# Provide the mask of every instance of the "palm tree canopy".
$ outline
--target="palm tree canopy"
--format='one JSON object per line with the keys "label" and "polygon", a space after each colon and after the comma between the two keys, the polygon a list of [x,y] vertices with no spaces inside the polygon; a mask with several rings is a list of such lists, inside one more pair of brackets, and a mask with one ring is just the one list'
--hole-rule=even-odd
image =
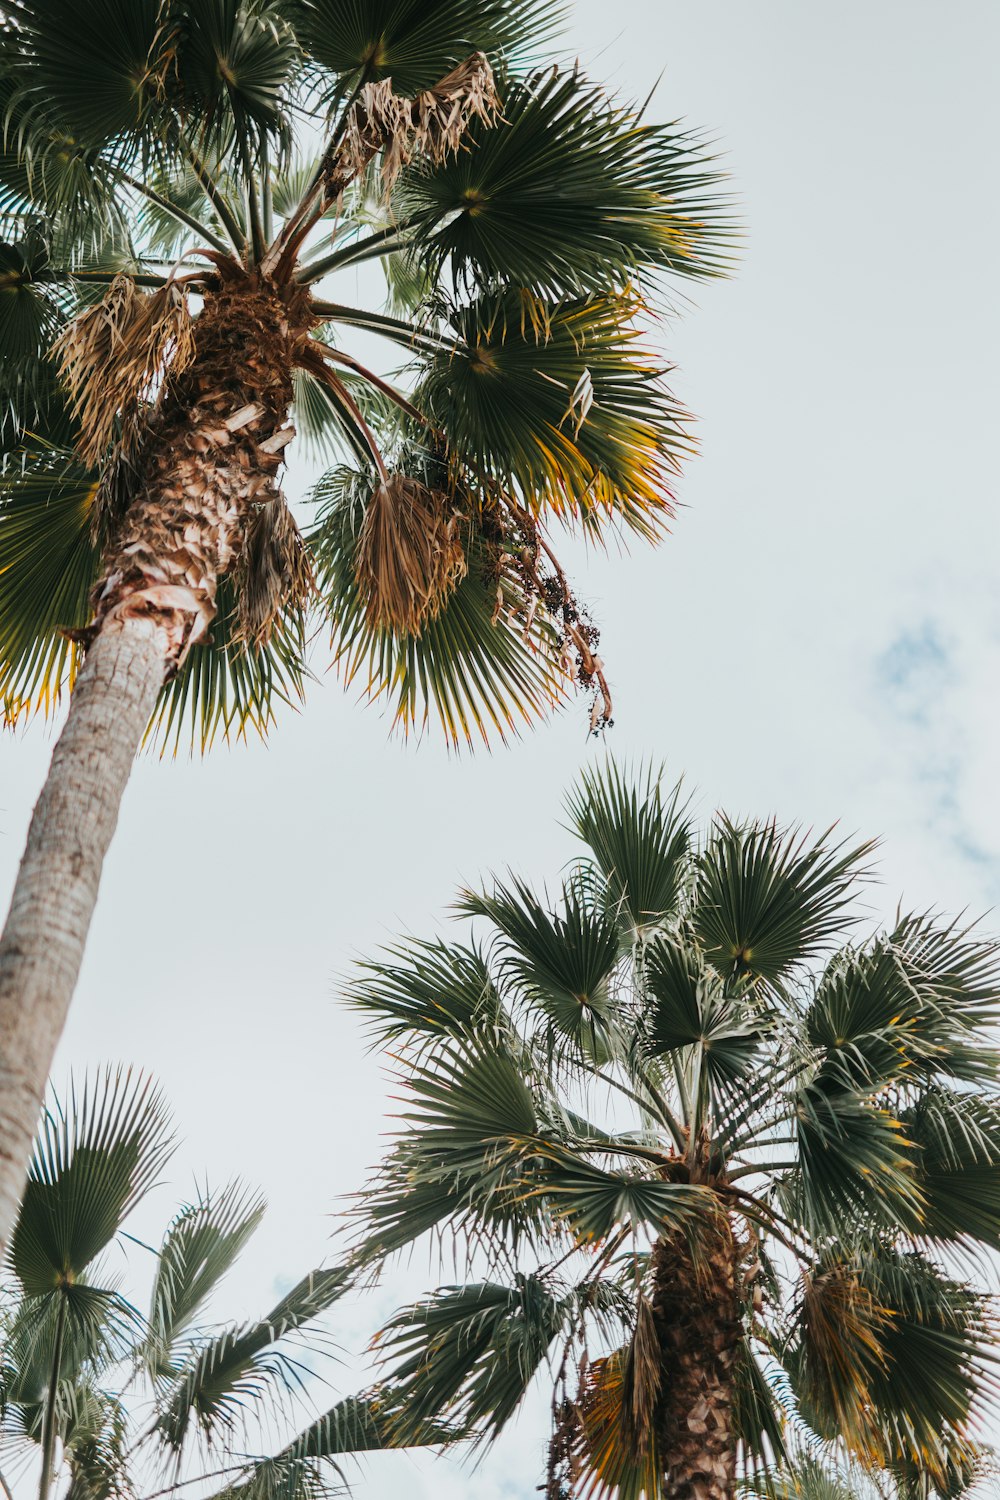
{"label": "palm tree canopy", "polygon": [[[465,1247],[474,1281],[442,1289],[396,1316],[382,1338],[408,1418],[419,1423],[448,1412],[488,1441],[507,1423],[546,1360],[555,1380],[549,1495],[615,1491],[629,1500],[663,1494],[663,1444],[680,1375],[672,1340],[713,1334],[705,1313],[717,1258],[726,1249],[731,1278],[719,1307],[731,1306],[732,1421],[745,1475],[773,1487],[790,1461],[789,1431],[833,1445],[904,1494],[958,1494],[978,1460],[976,1413],[997,1394],[994,1308],[968,1277],[976,1254],[1000,1247],[1000,1080],[994,1033],[1000,1005],[1000,944],[936,915],[899,916],[890,930],[864,933],[858,917],[873,848],[721,816],[700,836],[683,796],[650,771],[630,773],[612,763],[584,776],[567,809],[586,850],[554,891],[539,894],[514,875],[459,895],[458,914],[474,919],[474,941],[406,941],[363,965],[348,998],[401,1060],[402,1126],[356,1207],[360,1258],[379,1264],[432,1229]],[[686,1303],[670,1279],[679,1266],[697,1290]]]}
{"label": "palm tree canopy", "polygon": [[[217,1192],[205,1188],[175,1213],[156,1249],[135,1240],[124,1228],[132,1211],[153,1187],[174,1146],[164,1101],[148,1080],[110,1069],[71,1093],[65,1107],[55,1098],[44,1117],[3,1280],[0,1380],[0,1447],[7,1479],[42,1459],[41,1500],[49,1494],[51,1481],[63,1474],[69,1500],[100,1500],[144,1493],[141,1482],[168,1466],[173,1479],[217,1479],[200,1492],[258,1500],[278,1495],[314,1500],[343,1491],[342,1459],[396,1445],[388,1396],[376,1388],[339,1401],[274,1452],[255,1453],[251,1444],[263,1417],[269,1428],[289,1428],[309,1375],[296,1342],[321,1353],[330,1339],[319,1321],[350,1286],[350,1276],[339,1266],[310,1271],[258,1321],[221,1326],[204,1320],[205,1308],[262,1220],[263,1198],[237,1181]],[[128,1299],[107,1252],[126,1241],[153,1260],[152,1288],[144,1311]],[[420,1441],[446,1435],[428,1427]]]}
{"label": "palm tree canopy", "polygon": [[[240,560],[219,578],[212,638],[197,640],[164,690],[155,722],[166,741],[267,728],[277,702],[302,696],[312,624],[325,622],[340,675],[385,698],[404,727],[439,718],[452,742],[511,730],[549,708],[576,678],[595,693],[594,724],[611,714],[595,636],[544,535],[554,521],[598,538],[615,526],[655,540],[670,514],[672,480],[691,443],[685,415],[668,390],[648,333],[671,277],[707,277],[724,271],[730,226],[709,149],[684,127],[654,125],[571,67],[541,67],[560,17],[549,0],[92,0],[4,0],[0,8],[0,364],[0,692],[8,719],[51,708],[74,676],[107,551],[118,536],[164,396],[199,356],[199,301],[246,272],[301,291],[291,426],[275,437],[268,466],[278,470],[291,437],[328,462],[304,536],[278,493],[244,516]],[[383,306],[355,307],[358,271],[377,263],[385,273]],[[377,336],[394,370],[370,369],[367,350]]]}

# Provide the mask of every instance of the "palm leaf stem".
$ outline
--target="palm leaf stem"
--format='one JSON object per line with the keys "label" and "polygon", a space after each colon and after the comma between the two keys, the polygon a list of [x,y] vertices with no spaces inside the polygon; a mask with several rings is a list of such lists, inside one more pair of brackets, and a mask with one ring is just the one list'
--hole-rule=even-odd
{"label": "palm leaf stem", "polygon": [[[686,1134],[667,1104],[644,1077],[643,1082],[660,1113],[661,1121],[670,1134],[679,1150],[683,1150],[686,1145]],[[649,1100],[645,1100],[626,1085],[607,1075],[601,1070],[581,1059],[581,1067],[593,1076],[627,1097],[646,1113],[649,1113]]]}
{"label": "palm leaf stem", "polygon": [[382,379],[355,358],[343,351],[334,348],[317,339],[311,339],[310,344],[323,351],[324,358],[334,363],[340,364],[349,369],[390,399],[408,415],[424,426],[428,426],[426,417],[391,384]]}
{"label": "palm leaf stem", "polygon": [[677,1055],[673,1054],[671,1058],[671,1064],[675,1082],[681,1102],[682,1112],[685,1119],[690,1119],[691,1113],[691,1103],[690,1094],[681,1061]]}
{"label": "palm leaf stem", "polygon": [[7,1500],[14,1500],[12,1492],[1,1470],[0,1472],[0,1488]]}
{"label": "palm leaf stem", "polygon": [[800,1164],[796,1161],[789,1160],[785,1161],[771,1162],[759,1164],[747,1164],[727,1173],[727,1182],[732,1183],[743,1178],[757,1174],[794,1169]]}
{"label": "palm leaf stem", "polygon": [[52,1359],[43,1423],[41,1474],[39,1484],[39,1500],[48,1500],[53,1478],[53,1460],[54,1456],[56,1405],[61,1368],[67,1306],[67,1297],[64,1289],[60,1290]]}
{"label": "palm leaf stem", "polygon": [[768,1146],[790,1145],[797,1143],[798,1137],[793,1134],[778,1136],[769,1136],[763,1140],[759,1140],[748,1134],[735,1146],[729,1149],[727,1153],[731,1159],[737,1157],[741,1150],[762,1149]]}
{"label": "palm leaf stem", "polygon": [[336,397],[339,404],[347,409],[355,427],[362,435],[366,446],[383,482],[388,482],[389,474],[383,457],[375,436],[357,404],[344,384],[324,362],[312,370]]}
{"label": "palm leaf stem", "polygon": [[[324,365],[324,374],[317,377],[316,385],[322,397],[335,413],[343,434],[355,456],[363,465],[367,466],[372,456],[368,443],[358,431],[352,416],[345,408],[338,391],[334,390],[326,378]],[[309,366],[310,373],[318,373]]]}
{"label": "palm leaf stem", "polygon": [[344,325],[363,328],[414,349],[422,349],[436,353],[451,353],[457,347],[454,341],[440,335],[430,333],[403,319],[395,318],[387,314],[379,314],[337,303],[317,300],[312,303],[313,310],[324,319]]}
{"label": "palm leaf stem", "polygon": [[232,242],[232,247],[237,253],[241,253],[245,242],[245,230],[218,184],[191,144],[182,137],[186,157],[199,183],[215,209]]}
{"label": "palm leaf stem", "polygon": [[250,229],[251,244],[254,261],[258,263],[263,259],[267,247],[264,232],[260,205],[255,177],[252,167],[247,140],[241,133],[239,143],[241,163],[243,170],[245,199]]}
{"label": "palm leaf stem", "polygon": [[142,1500],[159,1500],[185,1487],[219,1477],[224,1477],[243,1472],[252,1467],[252,1460],[239,1464],[229,1465],[207,1473],[202,1473],[190,1478],[179,1480],[167,1486],[142,1497]]}
{"label": "palm leaf stem", "polygon": [[262,128],[260,134],[261,185],[262,201],[263,230],[265,243],[269,244],[273,237],[274,231],[273,222],[273,193],[270,178],[270,170],[266,131]]}
{"label": "palm leaf stem", "polygon": [[695,1048],[693,1085],[691,1089],[692,1105],[687,1151],[691,1167],[695,1165],[703,1128],[707,1125],[710,1100],[708,1073],[704,1065],[704,1047],[699,1045]]}
{"label": "palm leaf stem", "polygon": [[365,66],[322,150],[316,166],[301,196],[284,225],[280,234],[270,247],[263,266],[265,272],[273,271],[290,245],[299,244],[320,215],[316,213],[310,221],[308,216],[321,189],[328,163],[343,138],[351,112],[365,85],[368,70]]}
{"label": "palm leaf stem", "polygon": [[194,216],[120,168],[115,170],[122,181],[179,222],[185,225],[205,240],[213,248],[229,258],[234,247],[221,238]]}
{"label": "palm leaf stem", "polygon": [[[69,273],[71,280],[97,284],[110,284],[115,281],[120,273],[116,270],[108,269],[106,270],[79,270]],[[159,275],[152,273],[129,273],[129,279],[134,285],[156,288],[162,287],[168,279],[166,275]]]}
{"label": "palm leaf stem", "polygon": [[391,253],[399,248],[405,234],[411,226],[412,221],[406,220],[388,226],[365,237],[315,260],[303,262],[294,276],[297,281],[310,284],[334,271],[363,260]]}

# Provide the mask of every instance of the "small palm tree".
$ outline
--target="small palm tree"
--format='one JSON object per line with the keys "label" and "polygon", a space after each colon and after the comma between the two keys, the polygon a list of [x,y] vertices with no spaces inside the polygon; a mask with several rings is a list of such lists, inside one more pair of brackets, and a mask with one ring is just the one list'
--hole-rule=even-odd
{"label": "small palm tree", "polygon": [[409,941],[365,965],[349,996],[380,1037],[402,1051],[403,1127],[358,1205],[361,1257],[377,1264],[431,1229],[463,1240],[478,1275],[398,1314],[382,1337],[408,1423],[447,1413],[488,1441],[508,1422],[544,1361],[552,1368],[553,1432],[547,1481],[550,1500],[605,1491],[670,1500],[732,1500],[739,1477],[782,1470],[787,1419],[842,1447],[864,1467],[943,1496],[976,1458],[974,1403],[996,1391],[993,1311],[954,1260],[1000,1244],[1000,1070],[992,1032],[1000,1011],[1000,945],[930,915],[900,916],[890,930],[858,938],[853,907],[871,851],[720,816],[701,840],[677,789],[666,796],[655,776],[630,777],[613,767],[585,778],[568,811],[588,851],[550,899],[515,878],[461,894],[458,909],[492,933],[489,945]]}
{"label": "small palm tree", "polygon": [[[375,1391],[340,1401],[270,1456],[245,1451],[244,1429],[255,1411],[284,1422],[305,1381],[306,1367],[294,1353],[295,1335],[325,1312],[350,1285],[343,1269],[312,1270],[259,1321],[215,1328],[201,1322],[201,1311],[257,1227],[266,1208],[262,1199],[236,1182],[217,1193],[201,1192],[172,1219],[153,1258],[152,1289],[144,1316],[127,1300],[106,1253],[133,1237],[122,1227],[153,1185],[172,1148],[167,1112],[149,1081],[110,1071],[71,1094],[65,1109],[55,1100],[44,1116],[6,1267],[2,1309],[3,1349],[0,1364],[0,1460],[9,1475],[33,1462],[40,1468],[39,1500],[46,1500],[62,1480],[64,1500],[103,1500],[155,1490],[161,1495],[204,1475],[201,1493],[311,1500],[342,1491],[339,1458],[393,1446],[385,1400]],[[319,1348],[324,1336],[313,1329],[309,1342]]]}
{"label": "small palm tree", "polygon": [[[8,458],[0,489],[0,695],[8,721],[53,706],[68,685],[72,704],[33,823],[0,954],[0,1028],[8,1042],[0,1072],[0,1243],[10,1230],[55,1042],[75,983],[102,866],[135,750],[149,729],[172,740],[267,728],[276,702],[301,696],[314,620],[327,622],[340,675],[388,698],[406,727],[435,714],[454,741],[510,730],[546,710],[577,679],[592,691],[595,727],[612,711],[595,637],[545,536],[552,520],[597,536],[618,525],[652,539],[670,514],[672,476],[689,445],[684,419],[641,335],[667,277],[718,272],[726,231],[704,147],[683,130],[647,124],[572,69],[536,69],[557,15],[551,0],[47,0],[5,0],[0,7],[0,439]],[[317,488],[314,521],[302,536],[279,485],[297,431],[340,461]],[[359,267],[387,271],[388,308],[355,306]],[[395,376],[371,368],[365,349],[373,335],[406,367]]]}

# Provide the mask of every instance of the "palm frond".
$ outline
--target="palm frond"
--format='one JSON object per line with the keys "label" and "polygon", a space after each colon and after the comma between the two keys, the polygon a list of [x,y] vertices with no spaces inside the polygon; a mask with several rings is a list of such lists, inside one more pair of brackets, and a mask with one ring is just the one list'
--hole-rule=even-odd
{"label": "palm frond", "polygon": [[45,448],[34,460],[10,458],[0,477],[0,694],[5,722],[13,723],[39,709],[48,715],[58,706],[63,688],[72,685],[79,662],[79,647],[62,631],[84,627],[90,616],[90,594],[98,574],[100,550],[94,536],[93,519],[96,481],[69,453]]}
{"label": "palm frond", "polygon": [[539,900],[527,885],[514,877],[509,886],[496,881],[491,893],[462,892],[456,907],[462,914],[487,918],[501,934],[505,974],[530,1004],[538,1009],[561,1034],[584,1044],[590,1032],[593,1046],[604,1036],[612,1011],[608,984],[618,959],[618,937],[614,920],[578,880],[565,883],[555,911]]}
{"label": "palm frond", "polygon": [[386,949],[377,960],[361,964],[347,994],[350,1005],[361,1013],[375,1035],[382,1041],[437,1038],[475,1033],[479,1028],[501,1029],[505,1019],[501,1001],[486,963],[477,949],[443,942],[412,942]]}
{"label": "palm frond", "polygon": [[257,160],[262,132],[267,132],[281,146],[286,146],[290,127],[287,117],[288,97],[301,54],[283,5],[267,0],[237,5],[228,0],[167,0],[159,41],[163,61],[157,74],[162,99],[177,116],[201,153],[220,156],[229,151],[248,168]]}
{"label": "palm frond", "polygon": [[250,1408],[264,1396],[299,1386],[301,1377],[294,1362],[276,1345],[329,1308],[347,1290],[348,1278],[344,1270],[333,1268],[310,1273],[275,1306],[267,1317],[251,1324],[227,1329],[206,1344],[196,1348],[189,1364],[181,1369],[164,1394],[155,1427],[160,1441],[175,1454],[181,1454],[194,1427],[208,1445],[224,1440],[236,1431]]}
{"label": "palm frond", "polygon": [[730,992],[695,948],[665,937],[657,937],[643,952],[644,978],[651,1000],[644,1035],[645,1050],[654,1057],[696,1046],[702,1054],[701,1069],[716,1088],[724,1088],[746,1077],[757,1065],[763,1034],[758,1012],[741,997]]}
{"label": "palm frond", "polygon": [[502,282],[548,297],[606,292],[610,283],[623,290],[646,268],[697,277],[720,272],[726,264],[725,243],[731,232],[718,188],[719,178],[701,141],[675,126],[641,125],[634,112],[611,102],[601,89],[574,71],[550,70],[523,80],[502,80],[503,114],[494,124],[472,123],[463,151],[438,166],[419,164],[401,180],[394,202],[399,219],[414,226],[418,253],[435,279],[449,273],[454,283],[483,288]]}
{"label": "palm frond", "polygon": [[103,146],[116,137],[134,134],[142,118],[147,92],[150,59],[158,33],[157,7],[150,4],[121,4],[114,0],[96,0],[84,10],[72,0],[18,0],[8,8],[16,23],[17,55],[6,49],[9,75],[29,110],[36,103],[71,136],[88,146]]}
{"label": "palm frond", "polygon": [[834,1252],[810,1276],[801,1302],[800,1341],[792,1361],[795,1382],[806,1412],[822,1434],[842,1438],[849,1451],[866,1464],[884,1467],[900,1462],[914,1465],[936,1482],[947,1483],[949,1467],[965,1452],[975,1453],[969,1422],[975,1395],[983,1380],[982,1355],[992,1334],[982,1300],[970,1288],[945,1276],[923,1256],[877,1248],[851,1256]]}
{"label": "palm frond", "polygon": [[699,859],[694,925],[709,960],[724,974],[745,973],[777,986],[805,959],[817,953],[850,923],[849,906],[867,869],[865,862],[874,846],[870,841],[851,848],[827,843],[827,834],[812,843],[795,831],[784,833],[773,823],[739,825],[720,815],[714,835]]}
{"label": "palm frond", "polygon": [[433,86],[474,52],[480,51],[495,59],[511,58],[543,46],[558,24],[560,11],[547,0],[401,0],[297,0],[290,8],[298,34],[314,60],[339,77],[334,98],[357,80],[391,78],[395,91],[410,98]]}
{"label": "palm frond", "polygon": [[150,1303],[147,1359],[154,1374],[159,1374],[178,1338],[182,1335],[208,1296],[214,1291],[260,1223],[266,1207],[263,1197],[236,1180],[216,1195],[206,1190],[193,1202],[182,1207],[167,1230],[158,1255]]}
{"label": "palm frond", "polygon": [[39,1296],[78,1279],[118,1232],[128,1212],[155,1179],[174,1146],[162,1097],[147,1077],[110,1069],[92,1079],[86,1079],[78,1092],[74,1083],[65,1106],[55,1098],[44,1114],[10,1247],[10,1262],[26,1296]]}
{"label": "palm frond", "polygon": [[585,771],[566,804],[573,830],[587,845],[608,885],[610,899],[623,921],[634,933],[661,922],[676,912],[691,853],[692,826],[679,782],[667,793],[662,792],[662,776],[651,767],[639,768],[634,775],[611,759],[598,771]]}
{"label": "palm frond", "polygon": [[292,707],[301,704],[309,674],[306,663],[306,618],[295,600],[272,625],[267,642],[248,646],[241,637],[239,619],[240,604],[235,579],[228,575],[219,580],[212,637],[193,646],[177,674],[163,687],[147,735],[148,742],[175,753],[187,739],[205,751],[219,739],[244,738],[252,731],[264,739],[273,724],[275,706],[280,702]]}
{"label": "palm frond", "polygon": [[998,1099],[956,1094],[938,1086],[927,1090],[902,1118],[903,1127],[919,1155],[918,1178],[924,1202],[921,1231],[926,1238],[980,1243],[1000,1250],[1000,1103]]}
{"label": "palm frond", "polygon": [[672,511],[671,481],[691,447],[685,416],[663,384],[661,364],[643,350],[632,317],[635,305],[609,295],[548,303],[516,290],[482,297],[450,311],[448,318],[458,340],[455,352],[430,359],[414,400],[444,434],[456,459],[502,486],[517,488],[533,512],[549,509],[566,522],[578,521],[598,536],[606,524],[617,522],[650,540],[660,537]]}
{"label": "palm frond", "polygon": [[784,1185],[784,1191],[797,1216],[812,1235],[822,1238],[837,1235],[845,1223],[863,1226],[905,1227],[912,1233],[919,1232],[926,1210],[913,1147],[902,1122],[887,1106],[853,1091],[825,1085],[821,1081],[802,1086],[794,1094],[794,1117],[798,1151],[798,1168]]}
{"label": "palm frond", "polygon": [[391,1385],[398,1403],[397,1430],[401,1446],[444,1415],[455,1421],[460,1429],[474,1430],[489,1438],[496,1435],[515,1414],[548,1350],[566,1323],[569,1305],[543,1277],[518,1275],[513,1284],[487,1283],[442,1288],[429,1299],[399,1312],[389,1321],[378,1342],[383,1359],[391,1362]]}

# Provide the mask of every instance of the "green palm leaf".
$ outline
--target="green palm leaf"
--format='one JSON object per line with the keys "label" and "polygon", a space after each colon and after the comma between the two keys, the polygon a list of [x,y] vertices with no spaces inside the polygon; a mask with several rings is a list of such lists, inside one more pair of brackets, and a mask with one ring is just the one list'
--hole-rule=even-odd
{"label": "green palm leaf", "polygon": [[633,776],[611,758],[598,772],[585,771],[567,804],[572,828],[587,845],[608,885],[611,900],[628,932],[639,932],[675,914],[687,872],[691,845],[691,821],[681,797],[680,782],[664,795],[660,777],[651,766]]}
{"label": "green palm leaf", "polygon": [[[982,1376],[981,1361],[990,1332],[982,1300],[921,1256],[877,1248],[850,1258],[834,1252],[816,1269],[802,1304],[801,1339],[793,1364],[797,1386],[809,1413],[828,1437],[841,1437],[850,1451],[869,1464],[911,1463],[935,1482],[947,1483],[949,1467],[965,1452],[972,1456],[976,1450],[966,1435],[971,1407]],[[837,1413],[836,1425],[819,1417],[820,1412]]]}
{"label": "green palm leaf", "polygon": [[506,1020],[489,970],[477,949],[453,944],[415,941],[385,950],[378,960],[361,964],[349,995],[349,1003],[365,1017],[375,1035],[385,1041],[417,1038],[430,1041],[446,1036],[474,1034],[479,1028],[500,1029]]}
{"label": "green palm leaf", "polygon": [[206,1191],[193,1203],[183,1207],[168,1228],[159,1252],[150,1303],[149,1326],[149,1357],[155,1371],[229,1269],[259,1224],[266,1208],[264,1199],[237,1180],[215,1196]]}
{"label": "green palm leaf", "polygon": [[306,620],[302,609],[291,604],[275,623],[266,645],[248,646],[238,635],[239,596],[232,576],[219,579],[216,616],[210,640],[194,645],[177,674],[163,688],[147,734],[150,742],[174,753],[188,737],[204,751],[218,740],[244,739],[251,731],[265,738],[273,724],[276,704],[301,704],[309,674],[305,659]]}
{"label": "green palm leaf", "polygon": [[127,1214],[157,1176],[174,1146],[162,1097],[147,1078],[109,1069],[95,1080],[86,1080],[79,1095],[73,1086],[66,1108],[57,1101],[45,1112],[10,1248],[10,1262],[26,1296],[37,1296],[77,1281],[119,1230]]}
{"label": "green palm leaf", "polygon": [[490,476],[502,486],[518,488],[533,511],[549,508],[559,517],[595,527],[614,519],[649,539],[658,538],[671,511],[670,480],[690,447],[684,415],[662,383],[662,367],[638,344],[639,334],[631,322],[634,305],[607,295],[548,303],[516,290],[492,294],[451,310],[449,320],[458,340],[454,354],[437,356],[429,364],[414,399],[444,433],[453,452],[475,472]]}
{"label": "green palm leaf", "polygon": [[605,1036],[612,1011],[608,985],[618,959],[618,936],[613,918],[596,904],[579,880],[565,883],[557,909],[549,910],[524,883],[514,878],[509,887],[497,882],[489,895],[464,890],[456,906],[465,915],[486,917],[502,934],[503,965],[508,976],[527,999],[567,1038],[596,1045]]}
{"label": "green palm leaf", "polygon": [[90,476],[74,461],[57,451],[43,455],[22,472],[10,466],[0,478],[0,693],[8,722],[40,708],[48,714],[57,706],[64,685],[72,685],[80,649],[62,633],[64,627],[81,628],[89,618],[89,598],[99,567],[99,548],[93,536],[92,511],[96,486]]}
{"label": "green palm leaf", "polygon": [[84,9],[70,0],[12,0],[7,9],[16,22],[19,51],[10,73],[29,111],[38,104],[60,122],[65,130],[88,145],[102,145],[117,135],[136,130],[143,111],[149,59],[158,30],[158,7],[147,0],[95,0]]}
{"label": "green palm leaf", "polygon": [[526,47],[540,48],[556,28],[559,11],[550,4],[532,0],[297,0],[288,7],[295,20],[296,29],[314,59],[347,80],[391,77],[395,91],[409,98],[432,86],[476,50],[495,56],[508,56]]}
{"label": "green palm leaf", "polygon": [[887,1108],[852,1091],[819,1081],[801,1087],[795,1094],[794,1111],[799,1166],[786,1188],[787,1196],[810,1234],[822,1239],[838,1233],[845,1222],[856,1225],[901,1226],[917,1233],[923,1223],[925,1208],[914,1151],[901,1121]]}
{"label": "green palm leaf", "polygon": [[903,1127],[919,1153],[919,1183],[925,1204],[921,1231],[929,1238],[978,1242],[1000,1250],[1000,1103],[994,1098],[959,1095],[941,1088],[932,1088],[903,1117]]}
{"label": "green palm leaf", "polygon": [[658,1056],[696,1046],[702,1054],[702,1070],[716,1087],[723,1088],[743,1078],[754,1069],[764,1032],[750,1007],[726,990],[717,975],[694,950],[662,936],[649,944],[643,955],[644,975],[652,1001],[645,1033],[645,1046],[650,1055]]}
{"label": "green palm leaf", "polygon": [[718,180],[699,141],[672,126],[641,125],[635,113],[612,104],[602,90],[576,72],[549,71],[524,81],[509,79],[502,86],[503,114],[492,128],[477,122],[469,132],[466,149],[441,165],[417,167],[399,185],[395,210],[402,221],[416,225],[419,251],[436,279],[447,272],[455,283],[484,287],[500,282],[527,288],[540,297],[605,293],[611,283],[623,290],[646,267],[692,276],[709,275],[723,264],[724,232],[711,191]]}
{"label": "green palm leaf", "polygon": [[277,1344],[328,1309],[347,1289],[349,1279],[343,1270],[335,1268],[311,1272],[279,1302],[267,1317],[252,1324],[227,1329],[206,1345],[196,1347],[190,1363],[182,1369],[165,1394],[155,1428],[166,1448],[179,1455],[194,1426],[209,1444],[223,1440],[234,1432],[250,1407],[278,1388],[294,1388],[302,1382],[295,1365]]}
{"label": "green palm leaf", "polygon": [[563,1222],[577,1243],[588,1246],[600,1245],[621,1231],[634,1235],[646,1228],[655,1236],[684,1228],[696,1219],[713,1215],[715,1201],[710,1191],[696,1185],[662,1180],[662,1176],[628,1169],[605,1169],[585,1157],[580,1151],[562,1145],[543,1143],[536,1147],[539,1165],[536,1184],[530,1190],[534,1196],[541,1197],[556,1219]]}
{"label": "green palm leaf", "polygon": [[447,1414],[463,1426],[490,1435],[499,1432],[516,1412],[550,1347],[565,1325],[571,1305],[565,1295],[559,1297],[543,1278],[519,1275],[511,1286],[491,1282],[443,1288],[426,1301],[401,1310],[388,1323],[380,1341],[384,1357],[393,1361],[392,1386],[399,1403],[398,1429],[402,1440]]}
{"label": "green palm leaf", "polygon": [[707,956],[724,974],[744,972],[777,986],[797,965],[823,948],[851,920],[846,910],[867,870],[863,862],[874,847],[870,841],[854,848],[827,844],[825,837],[811,844],[795,832],[784,834],[772,823],[741,826],[720,816],[714,836],[699,860],[694,924]]}

